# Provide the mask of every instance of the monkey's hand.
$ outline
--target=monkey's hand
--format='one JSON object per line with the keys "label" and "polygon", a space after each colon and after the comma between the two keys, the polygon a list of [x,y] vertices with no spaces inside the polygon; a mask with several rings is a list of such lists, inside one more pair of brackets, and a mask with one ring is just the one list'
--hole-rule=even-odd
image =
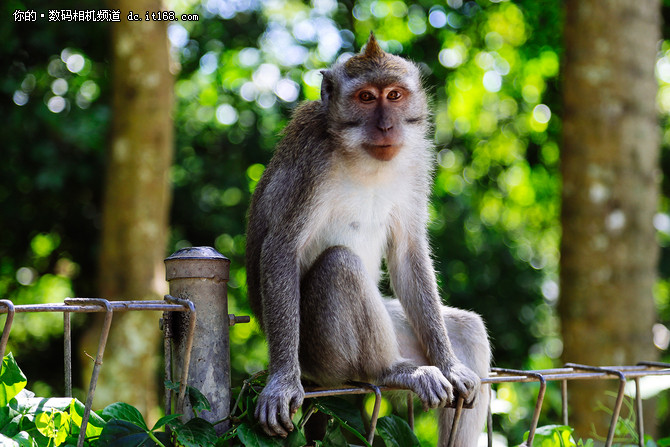
{"label": "monkey's hand", "polygon": [[264,431],[270,436],[277,436],[286,437],[290,431],[294,428],[291,418],[302,404],[304,397],[304,391],[299,376],[295,377],[287,375],[277,374],[270,374],[267,384],[261,393],[258,400],[255,412],[255,416]]}
{"label": "monkey's hand", "polygon": [[467,404],[475,401],[481,382],[480,378],[470,369],[460,362],[456,362],[447,367],[443,372],[448,381],[452,384],[456,393],[463,398]]}

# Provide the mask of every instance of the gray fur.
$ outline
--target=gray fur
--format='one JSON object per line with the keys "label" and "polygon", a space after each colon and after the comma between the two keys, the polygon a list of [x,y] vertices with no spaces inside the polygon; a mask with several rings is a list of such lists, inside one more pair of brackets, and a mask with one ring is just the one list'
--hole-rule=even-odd
{"label": "gray fur", "polygon": [[[368,47],[370,51],[348,65],[348,72],[340,64],[325,73],[324,101],[307,102],[297,109],[251,200],[247,236],[247,271],[249,300],[253,311],[268,338],[270,363],[268,383],[259,398],[256,415],[267,434],[285,436],[292,428],[290,417],[302,403],[304,392],[300,381],[301,375],[323,385],[338,385],[353,380],[410,388],[420,397],[425,409],[443,407],[453,401],[456,393],[476,402],[473,410],[466,410],[456,446],[475,446],[485,418],[489,395],[478,379],[487,376],[491,352],[483,323],[477,314],[441,306],[425,228],[434,154],[426,137],[429,128],[427,104],[416,67],[408,61]],[[378,288],[382,259],[386,259],[395,299],[382,298]],[[357,103],[356,90],[367,87],[379,99],[373,109],[365,103]],[[446,438],[453,409],[440,411],[441,444]],[[391,156],[368,151],[370,144],[387,144],[390,140],[397,149]],[[402,101],[385,103],[385,91],[398,88],[403,94]]]}

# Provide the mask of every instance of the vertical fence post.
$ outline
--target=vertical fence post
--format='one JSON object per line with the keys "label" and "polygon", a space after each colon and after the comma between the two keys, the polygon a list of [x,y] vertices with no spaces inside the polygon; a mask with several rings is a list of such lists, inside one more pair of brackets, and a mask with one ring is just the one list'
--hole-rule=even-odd
{"label": "vertical fence post", "polygon": [[[228,417],[230,409],[230,376],[229,323],[227,297],[227,282],[229,278],[230,261],[212,247],[190,247],[178,251],[165,259],[166,278],[169,283],[170,295],[178,298],[187,299],[194,303],[197,315],[188,373],[188,385],[195,387],[207,397],[212,407],[211,411],[202,412],[199,416],[213,423]],[[187,312],[174,312],[171,318],[174,350],[173,359],[176,369],[175,377],[180,377],[185,357],[186,340],[189,324]],[[187,398],[183,408],[175,410],[184,414],[185,421],[194,416]],[[230,423],[226,422],[216,425],[217,433],[221,434],[228,429]]]}

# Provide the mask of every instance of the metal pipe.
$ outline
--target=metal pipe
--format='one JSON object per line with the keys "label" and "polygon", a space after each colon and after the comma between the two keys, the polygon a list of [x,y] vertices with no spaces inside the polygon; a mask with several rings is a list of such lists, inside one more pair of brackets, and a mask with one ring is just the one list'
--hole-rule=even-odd
{"label": "metal pipe", "polygon": [[229,277],[230,261],[211,247],[193,247],[180,250],[165,259],[166,278],[169,283],[169,296],[189,301],[190,311],[186,314],[173,314],[173,354],[180,378],[180,389],[177,404],[177,411],[183,414],[182,421],[186,422],[193,417],[189,402],[185,397],[186,384],[195,387],[207,397],[211,405],[211,411],[202,411],[198,416],[212,423],[223,421],[215,426],[218,435],[222,434],[231,426],[229,421],[231,395],[230,380],[229,318],[227,299],[227,284]]}

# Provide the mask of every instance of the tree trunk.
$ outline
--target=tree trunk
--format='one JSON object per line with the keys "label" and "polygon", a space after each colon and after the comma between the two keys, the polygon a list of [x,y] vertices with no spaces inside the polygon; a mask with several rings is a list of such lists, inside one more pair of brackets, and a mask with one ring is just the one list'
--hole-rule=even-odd
{"label": "tree trunk", "polygon": [[[563,361],[596,365],[619,365],[654,359],[657,354],[653,346],[651,328],[656,318],[652,291],[656,277],[658,251],[652,219],[657,209],[660,177],[658,164],[660,137],[655,100],[657,85],[654,75],[654,67],[660,32],[660,4],[658,0],[567,0],[566,5],[562,170],[563,184],[560,298],[559,308],[564,346]],[[592,423],[600,436],[606,435],[610,417],[604,410],[594,410],[598,402],[613,408],[603,390],[615,388],[613,381],[576,381],[569,384],[571,412],[569,421],[580,437],[593,436]]]}
{"label": "tree trunk", "polygon": [[[171,198],[168,177],[173,155],[173,125],[171,117],[174,81],[169,69],[169,44],[167,36],[167,21],[145,21],[145,11],[156,12],[166,9],[160,0],[120,0],[111,2],[110,7],[121,10],[121,21],[112,25],[112,59],[113,121],[109,147],[104,201],[99,286],[100,296],[109,299],[161,299],[167,290],[163,263],[167,246],[169,209]],[[130,312],[115,314],[96,394],[96,409],[118,400],[137,406],[145,416],[153,417],[158,406],[158,373],[160,338],[157,313]],[[98,344],[99,326],[88,331],[88,349]],[[138,14],[142,21],[128,21],[129,10]]]}

